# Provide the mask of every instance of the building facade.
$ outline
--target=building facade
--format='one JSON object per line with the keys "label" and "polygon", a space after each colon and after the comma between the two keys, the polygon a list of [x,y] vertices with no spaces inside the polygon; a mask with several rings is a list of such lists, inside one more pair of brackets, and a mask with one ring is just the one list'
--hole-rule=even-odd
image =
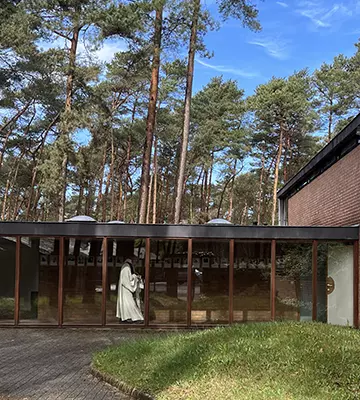
{"label": "building facade", "polygon": [[359,315],[359,227],[288,227],[217,225],[151,225],[94,223],[88,222],[43,223],[1,222],[0,227],[0,326],[27,327],[31,326],[64,327],[89,326],[97,327],[166,328],[177,327],[194,328],[254,321],[291,320],[300,321],[311,320],[358,327]]}

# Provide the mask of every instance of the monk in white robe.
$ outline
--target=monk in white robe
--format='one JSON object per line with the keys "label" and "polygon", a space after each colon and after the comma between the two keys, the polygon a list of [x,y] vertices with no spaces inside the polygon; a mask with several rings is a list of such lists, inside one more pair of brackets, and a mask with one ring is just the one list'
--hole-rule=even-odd
{"label": "monk in white robe", "polygon": [[143,321],[144,319],[141,310],[135,300],[134,295],[139,293],[139,291],[143,286],[141,277],[133,273],[132,263],[131,259],[127,259],[121,268],[119,279],[117,304],[116,317],[124,321],[132,321],[130,322]]}

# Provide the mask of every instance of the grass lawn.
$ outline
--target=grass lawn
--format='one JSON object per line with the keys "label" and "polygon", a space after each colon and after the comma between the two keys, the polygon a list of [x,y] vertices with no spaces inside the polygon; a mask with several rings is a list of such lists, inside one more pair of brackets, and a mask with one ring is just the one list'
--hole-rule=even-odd
{"label": "grass lawn", "polygon": [[360,332],[350,328],[333,326],[317,323],[282,323],[269,323],[245,324],[226,328],[218,328],[192,333],[161,335],[157,338],[129,342],[116,347],[111,347],[94,355],[93,362],[95,368],[112,376],[129,385],[152,394],[159,400],[189,399],[193,400],[256,399],[360,399]]}

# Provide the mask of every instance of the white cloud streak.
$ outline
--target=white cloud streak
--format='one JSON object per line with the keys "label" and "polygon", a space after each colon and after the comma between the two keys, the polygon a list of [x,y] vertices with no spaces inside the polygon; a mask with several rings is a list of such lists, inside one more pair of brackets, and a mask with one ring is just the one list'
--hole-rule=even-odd
{"label": "white cloud streak", "polygon": [[333,3],[327,0],[321,0],[315,1],[307,0],[303,0],[298,3],[299,8],[295,12],[304,17],[309,19],[315,28],[331,28],[335,25],[340,23],[353,15],[353,9],[356,13],[356,7],[347,6],[342,3]]}
{"label": "white cloud streak", "polygon": [[232,74],[235,75],[250,79],[255,78],[260,76],[259,72],[254,72],[246,71],[242,69],[230,67],[219,65],[213,65],[198,59],[195,61],[201,65],[219,72]]}
{"label": "white cloud streak", "polygon": [[289,6],[287,3],[279,1],[278,1],[275,3],[281,6],[281,7],[288,8]]}
{"label": "white cloud streak", "polygon": [[265,50],[267,54],[274,58],[276,58],[282,60],[289,58],[289,54],[287,46],[285,42],[279,39],[275,39],[263,37],[264,38],[258,37],[248,41],[248,45],[249,44],[255,45],[261,47]]}

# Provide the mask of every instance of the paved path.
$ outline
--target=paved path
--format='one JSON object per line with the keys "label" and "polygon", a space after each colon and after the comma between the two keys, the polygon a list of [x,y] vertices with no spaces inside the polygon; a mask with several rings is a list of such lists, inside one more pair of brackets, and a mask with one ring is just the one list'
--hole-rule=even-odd
{"label": "paved path", "polygon": [[25,399],[48,400],[105,400],[114,399],[128,400],[128,397],[90,375],[90,368],[91,354],[95,351],[109,345],[134,338],[138,338],[145,333],[126,332],[115,330],[67,329],[58,330],[54,329],[0,329],[0,400],[6,399],[19,400]]}

